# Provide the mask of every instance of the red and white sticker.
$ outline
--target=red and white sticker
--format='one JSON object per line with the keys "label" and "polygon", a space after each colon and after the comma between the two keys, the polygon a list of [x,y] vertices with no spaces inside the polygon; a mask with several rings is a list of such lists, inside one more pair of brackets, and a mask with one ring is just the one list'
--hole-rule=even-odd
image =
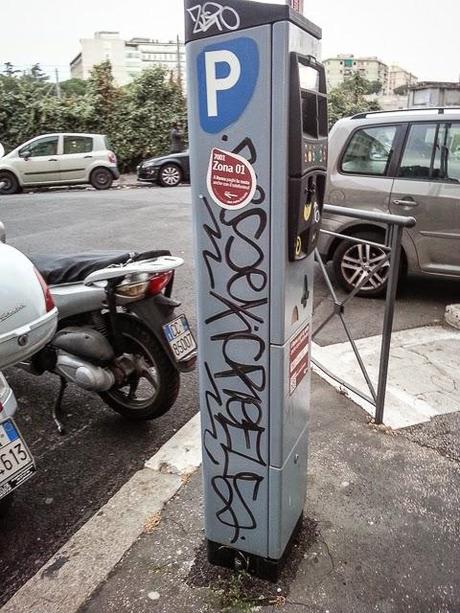
{"label": "red and white sticker", "polygon": [[237,210],[242,208],[249,204],[253,198],[256,190],[257,184],[255,172],[253,168],[246,159],[238,155],[216,148],[212,148],[207,178],[207,185],[209,193],[214,201],[220,206],[229,210]]}
{"label": "red and white sticker", "polygon": [[290,345],[289,378],[289,395],[292,395],[300,384],[308,372],[310,364],[309,357],[309,324],[299,332]]}
{"label": "red and white sticker", "polygon": [[301,13],[303,13],[304,7],[304,0],[289,0],[289,3],[292,8],[297,11]]}

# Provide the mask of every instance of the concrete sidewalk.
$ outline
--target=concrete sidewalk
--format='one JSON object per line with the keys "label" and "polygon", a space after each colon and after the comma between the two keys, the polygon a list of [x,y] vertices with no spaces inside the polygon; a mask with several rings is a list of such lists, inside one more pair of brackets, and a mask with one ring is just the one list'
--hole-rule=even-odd
{"label": "concrete sidewalk", "polygon": [[114,569],[108,578],[80,609],[78,613],[147,612],[248,611],[258,605],[263,611],[280,607],[288,611],[363,613],[374,611],[385,613],[413,611],[423,613],[452,613],[460,611],[460,533],[459,510],[460,473],[459,412],[434,418],[431,422],[396,432],[373,426],[363,411],[315,375],[313,389],[308,484],[304,530],[279,584],[271,585],[246,576],[211,567],[206,562],[203,546],[201,474],[197,471],[168,504],[155,522],[146,522],[144,532]]}
{"label": "concrete sidewalk", "polygon": [[[460,392],[460,330],[447,326],[426,326],[393,332],[385,401],[384,424],[396,429],[427,422],[434,417],[459,410]],[[313,357],[327,368],[365,394],[370,394],[350,343],[346,342],[324,346],[313,344]],[[378,378],[382,337],[377,335],[356,340],[356,345],[368,370],[371,380],[375,382]],[[375,413],[375,407],[317,370],[318,374],[323,377],[337,389],[342,390],[355,402],[372,415]]]}
{"label": "concrete sidewalk", "polygon": [[208,566],[204,546],[201,475],[199,469],[199,421],[196,415],[92,518],[1,609],[7,613],[73,613],[227,611],[273,610],[276,606],[291,611],[360,613],[381,612],[457,613],[460,609],[460,532],[459,509],[460,461],[460,412],[433,417],[431,421],[397,431],[372,425],[366,412],[314,374],[311,410],[308,485],[304,524],[282,577],[275,586],[242,574]]}

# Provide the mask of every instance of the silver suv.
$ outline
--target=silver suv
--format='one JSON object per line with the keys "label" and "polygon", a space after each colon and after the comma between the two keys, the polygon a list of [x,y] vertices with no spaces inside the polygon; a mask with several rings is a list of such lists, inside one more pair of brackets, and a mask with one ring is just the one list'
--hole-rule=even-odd
{"label": "silver suv", "polygon": [[53,186],[83,184],[87,183],[100,190],[109,189],[115,179],[119,178],[116,156],[111,150],[106,136],[97,134],[65,133],[41,135],[21,145],[0,159],[0,183],[4,185],[0,189],[0,194],[13,194],[19,192],[23,188],[35,186]]}
{"label": "silver suv", "polygon": [[[432,276],[460,277],[460,108],[435,108],[361,114],[338,121],[331,130],[329,143],[330,151],[327,189],[325,202],[328,204],[416,217],[416,227],[404,231],[402,246],[402,271]],[[336,279],[347,291],[351,291],[361,277],[363,267],[383,259],[384,252],[376,247],[365,246],[322,233],[319,246],[320,254],[328,261],[332,260]],[[383,242],[384,230],[379,225],[334,215],[324,215],[323,226],[325,230],[351,235],[376,242]],[[388,268],[383,268],[360,290],[359,295],[378,296],[385,290]]]}

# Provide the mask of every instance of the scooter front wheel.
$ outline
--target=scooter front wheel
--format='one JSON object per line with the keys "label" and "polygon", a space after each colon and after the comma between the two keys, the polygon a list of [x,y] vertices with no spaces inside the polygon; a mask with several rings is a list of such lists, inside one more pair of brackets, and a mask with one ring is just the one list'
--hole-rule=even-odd
{"label": "scooter front wheel", "polygon": [[132,420],[148,420],[158,418],[167,412],[173,405],[178,395],[180,384],[180,376],[153,333],[133,318],[123,318],[118,319],[117,326],[118,332],[122,346],[122,352],[132,357],[136,366],[136,371],[129,378],[124,385],[115,387],[108,391],[100,394],[105,403],[121,415]]}

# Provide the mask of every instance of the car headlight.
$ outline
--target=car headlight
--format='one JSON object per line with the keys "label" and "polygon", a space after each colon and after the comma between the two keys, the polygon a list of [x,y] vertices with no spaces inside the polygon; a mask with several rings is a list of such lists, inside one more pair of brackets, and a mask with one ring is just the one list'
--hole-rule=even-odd
{"label": "car headlight", "polygon": [[147,161],[149,162],[144,162],[142,165],[143,168],[150,168],[155,166],[156,164],[156,162],[154,161]]}

